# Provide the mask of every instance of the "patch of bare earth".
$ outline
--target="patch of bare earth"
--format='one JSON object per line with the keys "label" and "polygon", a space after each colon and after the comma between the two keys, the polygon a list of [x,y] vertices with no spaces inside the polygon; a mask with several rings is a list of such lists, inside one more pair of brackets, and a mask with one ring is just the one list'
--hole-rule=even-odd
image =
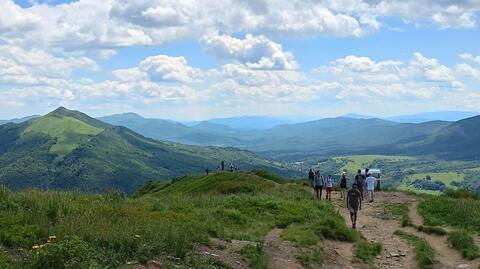
{"label": "patch of bare earth", "polygon": [[[369,242],[377,242],[382,244],[383,248],[381,254],[377,256],[374,262],[374,267],[378,268],[393,269],[416,268],[413,257],[415,255],[411,246],[394,234],[395,231],[400,228],[400,224],[398,220],[390,219],[384,219],[384,210],[380,205],[383,203],[410,203],[415,200],[407,194],[394,192],[379,192],[375,194],[375,202],[371,203],[365,202],[369,199],[365,199],[362,205],[362,210],[358,212],[357,229]],[[351,225],[350,215],[343,200],[335,198],[335,203],[339,212],[344,218],[347,225]],[[359,264],[354,264],[352,268],[365,268],[365,265]]]}
{"label": "patch of bare earth", "polygon": [[255,243],[250,241],[240,240],[233,240],[229,242],[217,239],[211,239],[210,246],[200,246],[198,250],[199,255],[201,255],[208,259],[212,259],[217,260],[225,264],[234,269],[244,269],[249,268],[248,261],[245,260],[239,253],[242,248],[248,245],[255,245]]}
{"label": "patch of bare earth", "polygon": [[365,265],[356,264],[352,263],[353,257],[353,251],[354,246],[352,243],[344,242],[329,240],[324,240],[323,244],[324,248],[324,263],[323,265],[325,269],[341,269],[364,268],[369,268]]}
{"label": "patch of bare earth", "polygon": [[268,269],[303,269],[302,265],[298,262],[296,257],[297,253],[297,250],[290,241],[283,240],[281,237],[282,229],[277,228],[272,230],[265,236],[264,243],[265,248],[269,261],[268,265]]}

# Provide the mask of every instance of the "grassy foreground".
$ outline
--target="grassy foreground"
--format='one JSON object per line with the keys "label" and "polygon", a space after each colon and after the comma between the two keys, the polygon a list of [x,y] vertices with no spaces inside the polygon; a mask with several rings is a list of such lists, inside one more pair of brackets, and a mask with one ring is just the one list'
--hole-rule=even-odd
{"label": "grassy foreground", "polygon": [[[261,242],[268,231],[275,227],[287,227],[285,237],[297,242],[298,228],[311,227],[306,231],[313,234],[313,241],[299,243],[317,245],[324,238],[351,241],[357,240],[358,235],[347,228],[342,218],[330,204],[319,203],[299,184],[289,183],[265,172],[247,173],[242,172],[232,173],[227,172],[202,176],[191,176],[169,182],[150,183],[140,190],[135,197],[126,197],[120,193],[109,193],[102,195],[90,195],[71,192],[40,191],[34,190],[15,192],[0,187],[0,244],[0,268],[122,268],[130,261],[145,262],[155,257],[164,258],[166,267],[170,268],[175,263],[176,268],[207,267],[211,262],[196,255],[196,245],[208,244],[211,237],[227,240],[240,239]],[[322,261],[318,260],[304,262],[310,269]],[[312,256],[321,257],[321,248],[312,248]],[[252,251],[245,250],[246,256],[251,255]]]}

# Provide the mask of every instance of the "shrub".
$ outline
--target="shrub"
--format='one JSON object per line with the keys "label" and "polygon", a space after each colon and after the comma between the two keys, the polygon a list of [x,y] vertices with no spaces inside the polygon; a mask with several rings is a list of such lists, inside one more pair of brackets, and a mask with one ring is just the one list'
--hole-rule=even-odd
{"label": "shrub", "polygon": [[460,252],[463,258],[470,260],[480,257],[479,248],[475,243],[472,237],[465,231],[456,231],[449,233],[447,240],[450,246]]}
{"label": "shrub", "polygon": [[479,197],[478,194],[475,193],[466,188],[459,188],[457,189],[448,189],[445,193],[446,197],[457,198],[476,199],[480,198]]}

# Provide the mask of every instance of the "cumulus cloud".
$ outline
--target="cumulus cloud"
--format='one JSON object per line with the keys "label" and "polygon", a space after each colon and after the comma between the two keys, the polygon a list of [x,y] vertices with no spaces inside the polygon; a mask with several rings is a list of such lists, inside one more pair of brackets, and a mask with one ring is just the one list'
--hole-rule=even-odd
{"label": "cumulus cloud", "polygon": [[[382,18],[399,18],[404,21],[416,24],[428,23],[442,28],[451,27],[472,27],[478,25],[477,16],[480,9],[480,2],[469,0],[456,1],[412,0],[399,1],[389,0],[310,1],[296,0],[273,0],[251,1],[228,0],[224,1],[203,1],[145,0],[139,1],[117,0],[104,1],[82,0],[56,5],[34,3],[32,7],[23,8],[15,4],[14,0],[2,0],[0,4],[0,12],[9,15],[0,17],[0,40],[25,47],[37,46],[47,50],[57,50],[67,53],[72,51],[107,50],[99,55],[105,57],[111,54],[111,50],[121,47],[139,45],[156,45],[183,39],[195,40],[212,32],[235,33],[249,33],[268,36],[315,36],[322,35],[345,36],[359,36],[380,29],[384,23]],[[261,65],[276,65],[268,62]]]}
{"label": "cumulus cloud", "polygon": [[274,69],[278,70],[283,69],[294,69],[298,68],[298,64],[294,59],[292,52],[284,52],[281,45],[270,40],[264,36],[255,36],[247,34],[244,39],[240,39],[226,35],[209,35],[202,38],[201,40],[206,50],[211,53],[220,58],[237,60],[238,61],[253,69]]}
{"label": "cumulus cloud", "polygon": [[52,80],[69,78],[73,70],[81,69],[94,71],[99,70],[99,66],[91,59],[84,57],[78,57],[58,58],[41,50],[37,49],[26,50],[20,47],[8,45],[0,45],[0,82],[4,83],[23,84],[45,84]]}
{"label": "cumulus cloud", "polygon": [[155,81],[171,81],[187,83],[192,82],[201,75],[201,71],[188,65],[187,61],[184,56],[175,57],[164,55],[157,55],[148,57],[139,63],[138,67],[126,69],[120,69],[113,71],[114,75],[121,80],[127,81],[132,80],[142,80],[149,79]]}

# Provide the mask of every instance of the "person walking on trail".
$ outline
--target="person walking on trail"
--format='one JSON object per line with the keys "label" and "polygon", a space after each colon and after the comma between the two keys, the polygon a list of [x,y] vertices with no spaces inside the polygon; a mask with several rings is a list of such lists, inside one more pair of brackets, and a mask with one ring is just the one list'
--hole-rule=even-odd
{"label": "person walking on trail", "polygon": [[310,183],[310,185],[313,189],[314,187],[314,176],[315,176],[313,171],[311,168],[308,173],[308,179]]}
{"label": "person walking on trail", "polygon": [[347,186],[348,177],[347,177],[345,172],[343,172],[340,179],[340,185],[341,195],[341,199],[345,199],[346,198],[346,194]]}
{"label": "person walking on trail", "polygon": [[373,202],[374,200],[374,195],[375,183],[376,183],[378,179],[374,177],[369,174],[367,174],[367,179],[366,177],[367,184],[367,188],[370,200],[369,201],[369,202]]}
{"label": "person walking on trail", "polygon": [[357,174],[355,177],[354,185],[355,184],[356,184],[357,190],[360,192],[362,201],[363,201],[364,197],[363,192],[364,181],[364,177],[361,173],[361,171],[362,170],[358,169]]}
{"label": "person walking on trail", "polygon": [[325,180],[326,190],[326,199],[330,201],[331,201],[331,193],[333,190],[333,183],[334,185],[333,179],[331,175],[328,175],[327,179]]}
{"label": "person walking on trail", "polygon": [[320,200],[321,200],[322,192],[323,188],[325,184],[323,177],[321,176],[319,171],[316,171],[314,177],[314,189],[316,194],[316,198]]}
{"label": "person walking on trail", "polygon": [[352,189],[349,190],[346,196],[347,196],[346,201],[347,207],[349,211],[353,229],[356,229],[357,215],[358,210],[361,210],[362,200],[362,196],[360,191],[359,191],[356,183],[352,184]]}
{"label": "person walking on trail", "polygon": [[223,161],[221,161],[221,171],[224,171],[225,167],[225,162]]}

